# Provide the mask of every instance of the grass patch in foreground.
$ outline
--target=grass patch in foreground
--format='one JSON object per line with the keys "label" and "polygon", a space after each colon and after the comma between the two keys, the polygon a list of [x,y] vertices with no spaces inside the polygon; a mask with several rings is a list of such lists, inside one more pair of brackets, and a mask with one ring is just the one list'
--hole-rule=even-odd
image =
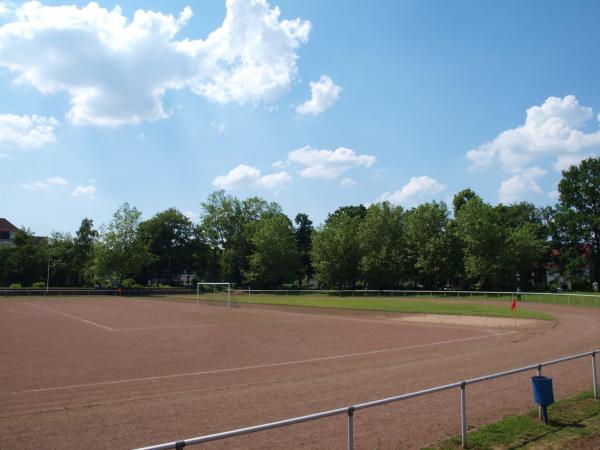
{"label": "grass patch in foreground", "polygon": [[[591,392],[585,392],[569,399],[558,401],[548,409],[550,424],[546,426],[537,416],[537,408],[530,410],[526,415],[508,416],[498,422],[468,433],[468,448],[482,450],[521,449],[543,449],[588,448],[587,441],[597,441],[600,436],[600,401],[595,401]],[[449,439],[434,447],[429,450],[453,450],[461,448],[461,437],[457,436]]]}
{"label": "grass patch in foreground", "polygon": [[[510,306],[463,303],[454,303],[450,301],[433,301],[398,299],[366,298],[333,298],[329,296],[312,296],[270,295],[251,295],[249,299],[245,296],[231,300],[241,303],[249,301],[254,304],[261,304],[323,308],[390,312],[480,316],[513,318]],[[527,309],[520,306],[519,304],[517,318],[522,318],[546,320],[554,320],[552,316],[546,313]]]}

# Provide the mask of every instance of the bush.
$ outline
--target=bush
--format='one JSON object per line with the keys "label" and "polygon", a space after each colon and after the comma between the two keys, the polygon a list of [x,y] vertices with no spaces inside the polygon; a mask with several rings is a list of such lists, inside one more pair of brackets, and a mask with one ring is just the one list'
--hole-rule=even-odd
{"label": "bush", "polygon": [[47,285],[43,282],[40,281],[33,283],[32,287],[35,288],[45,288],[46,286]]}
{"label": "bush", "polygon": [[22,287],[20,283],[13,283],[8,287],[11,289],[20,289]]}

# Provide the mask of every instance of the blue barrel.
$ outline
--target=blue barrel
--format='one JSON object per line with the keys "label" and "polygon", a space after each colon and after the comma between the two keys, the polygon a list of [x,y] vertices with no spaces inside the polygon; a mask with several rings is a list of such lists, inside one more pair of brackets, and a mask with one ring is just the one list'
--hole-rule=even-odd
{"label": "blue barrel", "polygon": [[554,403],[552,380],[553,379],[548,377],[542,376],[534,376],[531,378],[532,384],[533,398],[535,403],[541,406],[546,406],[550,405]]}

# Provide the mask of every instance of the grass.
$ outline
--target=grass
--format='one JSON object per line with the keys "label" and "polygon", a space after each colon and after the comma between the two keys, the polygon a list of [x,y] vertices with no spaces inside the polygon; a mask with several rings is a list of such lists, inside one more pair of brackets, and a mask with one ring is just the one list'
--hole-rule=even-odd
{"label": "grass", "polygon": [[[508,416],[500,421],[471,432],[467,436],[468,448],[483,450],[522,449],[561,449],[574,447],[581,448],[589,448],[586,442],[597,441],[600,437],[600,401],[595,401],[591,392],[585,392],[574,397],[557,402],[548,409],[550,424],[546,425],[537,418],[537,408],[530,410],[526,415]],[[430,448],[430,450],[453,450],[461,448],[461,440],[460,435],[446,440],[436,446]]]}
{"label": "grass", "polygon": [[[300,296],[288,295],[268,295],[254,294],[249,297],[241,296],[235,299],[238,303],[244,303],[248,301],[254,304],[281,305],[286,306],[374,311],[409,313],[480,316],[513,318],[510,306],[474,303],[445,301],[430,301],[414,299],[393,299],[377,297],[358,298],[354,297],[334,297],[323,295]],[[552,316],[546,313],[527,309],[519,305],[517,318],[548,320],[554,320]],[[226,296],[222,294],[206,294],[206,300],[217,300],[226,301]]]}

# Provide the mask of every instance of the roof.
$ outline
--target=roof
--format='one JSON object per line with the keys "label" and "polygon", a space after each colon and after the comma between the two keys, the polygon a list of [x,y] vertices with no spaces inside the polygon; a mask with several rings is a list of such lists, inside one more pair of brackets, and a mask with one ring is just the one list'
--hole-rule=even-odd
{"label": "roof", "polygon": [[7,220],[4,218],[0,218],[0,231],[6,231],[15,232],[19,230],[19,229]]}

